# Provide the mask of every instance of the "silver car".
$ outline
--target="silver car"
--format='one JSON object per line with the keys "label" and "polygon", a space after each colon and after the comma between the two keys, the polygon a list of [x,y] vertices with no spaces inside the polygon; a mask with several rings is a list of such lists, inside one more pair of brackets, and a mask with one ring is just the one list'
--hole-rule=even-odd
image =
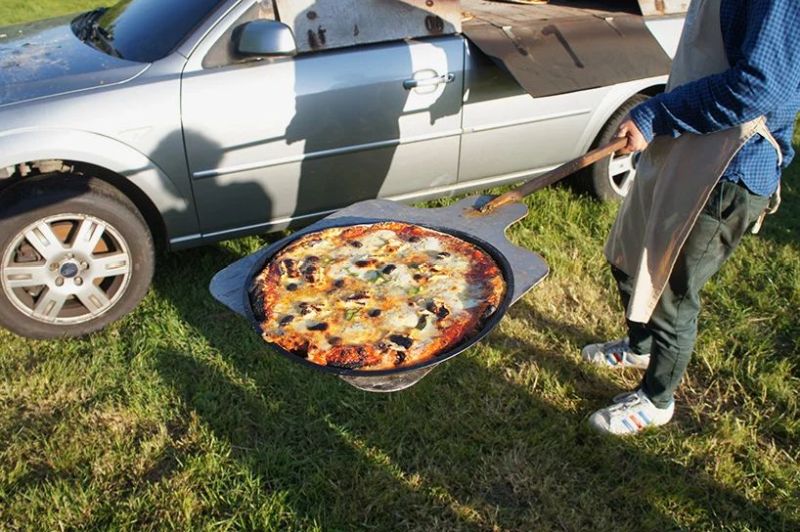
{"label": "silver car", "polygon": [[[99,329],[133,309],[149,288],[157,248],[179,249],[244,235],[273,231],[306,223],[358,200],[381,197],[409,202],[456,194],[515,181],[545,171],[610,137],[631,106],[663,88],[665,75],[544,98],[533,98],[460,34],[297,54],[291,29],[276,19],[271,2],[242,0],[126,0],[110,8],[0,30],[0,325],[34,339],[82,335]],[[624,195],[634,173],[632,158],[613,158],[589,176],[598,195],[606,199]],[[666,31],[665,49],[675,46],[680,27]]]}

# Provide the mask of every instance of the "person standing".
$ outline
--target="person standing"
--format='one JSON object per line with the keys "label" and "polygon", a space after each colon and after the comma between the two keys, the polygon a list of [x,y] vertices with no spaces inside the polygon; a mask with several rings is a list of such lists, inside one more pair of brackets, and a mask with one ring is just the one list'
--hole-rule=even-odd
{"label": "person standing", "polygon": [[757,232],[767,212],[776,211],[780,196],[780,174],[794,156],[791,144],[795,120],[800,107],[800,3],[796,0],[692,0],[666,91],[633,109],[621,126],[618,135],[629,140],[624,152],[642,151],[633,188],[622,204],[604,249],[626,310],[628,338],[584,347],[581,357],[588,362],[614,368],[634,367],[646,370],[638,390],[613,398],[611,405],[590,415],[588,424],[605,434],[628,435],[669,422],[674,413],[674,394],[685,372],[695,346],[701,289],[735,250],[749,228]]}

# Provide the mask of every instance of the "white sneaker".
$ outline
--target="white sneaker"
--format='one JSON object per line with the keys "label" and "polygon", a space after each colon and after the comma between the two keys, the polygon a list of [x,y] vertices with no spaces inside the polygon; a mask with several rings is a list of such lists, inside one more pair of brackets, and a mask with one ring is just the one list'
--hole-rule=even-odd
{"label": "white sneaker", "polygon": [[629,368],[646,369],[650,361],[650,354],[644,354],[640,355],[631,351],[627,338],[623,338],[618,340],[602,343],[588,345],[583,348],[581,354],[584,361],[607,367],[618,368]]}
{"label": "white sneaker", "polygon": [[614,404],[593,413],[588,420],[589,425],[596,430],[603,433],[618,435],[632,435],[640,432],[647,427],[664,425],[670,421],[674,413],[674,400],[668,407],[663,409],[657,408],[641,390],[637,390],[622,397],[615,397]]}

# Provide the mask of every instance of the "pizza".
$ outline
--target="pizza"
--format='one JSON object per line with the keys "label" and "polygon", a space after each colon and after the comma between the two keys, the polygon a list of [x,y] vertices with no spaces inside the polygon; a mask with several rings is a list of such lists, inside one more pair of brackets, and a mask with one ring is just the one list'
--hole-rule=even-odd
{"label": "pizza", "polygon": [[397,221],[325,229],[304,235],[276,254],[254,281],[251,291],[254,310],[264,339],[318,365],[365,370],[384,370],[418,365],[442,353],[480,331],[486,320],[497,310],[505,295],[506,286],[501,270],[491,256],[476,246],[452,235]]}

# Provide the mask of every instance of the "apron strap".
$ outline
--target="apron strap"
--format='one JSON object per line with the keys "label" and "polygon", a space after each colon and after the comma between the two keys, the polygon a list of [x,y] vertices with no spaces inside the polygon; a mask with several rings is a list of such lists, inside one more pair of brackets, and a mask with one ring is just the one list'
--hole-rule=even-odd
{"label": "apron strap", "polygon": [[778,165],[779,167],[783,165],[783,154],[781,148],[779,144],[767,126],[766,119],[762,117],[757,124],[755,132],[762,136],[764,138],[772,145],[776,152],[778,159]]}
{"label": "apron strap", "polygon": [[[766,216],[777,212],[781,203],[781,185],[779,181],[777,191],[771,196],[770,201],[767,207],[754,224],[751,230],[751,234],[758,234],[764,223]],[[772,134],[766,124],[766,120],[763,116],[756,127],[756,133],[760,135],[770,143],[776,151],[778,160],[778,166],[781,167],[783,163],[783,154],[779,144]]]}

